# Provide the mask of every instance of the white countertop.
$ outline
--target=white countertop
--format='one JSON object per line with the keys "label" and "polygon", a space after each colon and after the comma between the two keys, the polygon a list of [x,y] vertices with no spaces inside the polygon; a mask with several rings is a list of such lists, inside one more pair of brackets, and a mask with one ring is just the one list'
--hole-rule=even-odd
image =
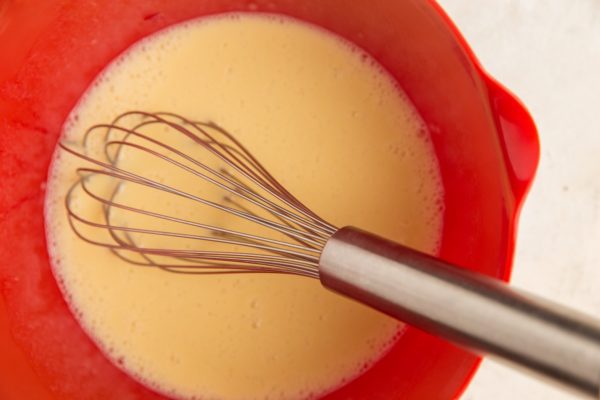
{"label": "white countertop", "polygon": [[[520,222],[512,284],[600,317],[600,0],[438,0],[459,27],[486,69],[521,98],[529,109],[538,127],[542,151],[537,177],[524,207]],[[575,397],[538,382],[491,360],[485,360],[462,398],[470,400],[519,399],[570,399]]]}

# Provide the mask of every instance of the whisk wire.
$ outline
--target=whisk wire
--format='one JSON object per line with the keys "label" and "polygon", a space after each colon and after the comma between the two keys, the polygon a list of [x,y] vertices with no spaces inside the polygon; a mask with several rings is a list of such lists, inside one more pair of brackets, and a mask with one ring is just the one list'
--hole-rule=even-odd
{"label": "whisk wire", "polygon": [[[244,171],[252,176],[256,183],[273,195],[277,194],[279,199],[304,215],[309,217],[319,224],[328,225],[295,197],[269,173],[259,161],[230,133],[215,123],[195,122],[173,113],[164,112],[152,113],[137,111],[130,111],[122,114],[115,119],[107,132],[107,140],[111,129],[119,128],[115,123],[127,116],[139,114],[147,118],[154,118],[154,121],[145,121],[135,126],[129,133],[134,134],[140,134],[135,130],[151,123],[163,123],[182,133],[214,154],[227,164],[241,172],[240,169]],[[179,124],[171,122],[159,116],[169,116],[178,119],[184,124],[194,128],[201,134],[210,139],[205,141]],[[235,147],[226,145],[215,139],[203,126],[214,130],[233,142]],[[230,158],[223,155],[209,144],[213,144],[225,151]],[[242,162],[234,153],[242,153],[246,163]],[[335,228],[328,226],[330,235],[335,232]],[[251,165],[258,169],[258,174],[252,170]],[[276,189],[276,193],[272,192],[271,184]],[[263,177],[269,181],[264,182]]]}
{"label": "whisk wire", "polygon": [[[77,167],[79,178],[68,191],[65,201],[69,223],[74,233],[88,243],[106,248],[132,265],[155,267],[178,273],[219,273],[252,272],[288,273],[318,278],[319,254],[326,241],[336,228],[319,217],[289,193],[243,145],[228,132],[214,123],[195,122],[172,113],[151,113],[140,111],[130,111],[120,115],[109,124],[98,124],[89,128],[83,135],[81,152],[66,142],[59,143],[62,150],[96,167]],[[283,237],[278,238],[270,234],[246,232],[145,209],[136,204],[124,203],[118,194],[128,185],[135,185],[211,208],[252,223]],[[142,175],[121,162],[125,151],[158,160],[181,172],[192,175],[224,193],[218,202]],[[159,240],[159,245],[142,245],[142,237],[164,238],[197,242],[215,243],[227,250],[189,249],[173,248]],[[205,150],[222,167],[214,167],[170,141],[176,134],[181,134]],[[100,221],[81,215],[73,204],[76,191],[102,206],[102,217]],[[112,221],[115,210],[149,218],[160,228],[144,226],[139,218],[135,222],[143,226],[129,226]],[[93,187],[98,178],[110,180],[113,190],[108,196],[97,193]],[[101,138],[101,158],[92,155],[91,136],[100,132],[105,133]],[[99,239],[79,228],[77,224],[108,233],[108,241]],[[164,228],[164,224],[208,231],[206,235]],[[150,128],[162,126],[169,135],[158,138]],[[131,126],[126,124],[129,118],[142,119]],[[140,257],[132,258],[124,253]]]}

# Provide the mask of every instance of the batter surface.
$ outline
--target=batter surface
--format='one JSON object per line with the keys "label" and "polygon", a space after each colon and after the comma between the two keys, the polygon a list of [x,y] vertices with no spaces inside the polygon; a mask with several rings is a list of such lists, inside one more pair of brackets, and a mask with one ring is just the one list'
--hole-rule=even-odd
{"label": "batter surface", "polygon": [[[163,31],[136,44],[111,64],[94,83],[72,113],[63,133],[63,140],[76,146],[86,128],[96,123],[108,122],[125,110],[171,111],[199,120],[217,121],[244,143],[278,180],[315,212],[337,226],[355,225],[428,252],[436,252],[442,226],[442,191],[437,163],[424,124],[397,84],[366,53],[331,34],[299,21],[264,15],[233,14],[188,22]],[[64,152],[56,151],[50,174],[46,207],[47,236],[55,274],[70,305],[82,325],[113,362],[150,387],[174,397],[212,399],[291,399],[316,397],[354,378],[382,356],[402,331],[401,323],[323,289],[318,281],[300,277],[262,274],[185,276],[129,265],[104,249],[81,242],[68,227],[63,196],[77,177],[73,170],[83,162]],[[202,213],[176,206],[177,202],[160,205],[166,212],[235,229],[236,221],[217,218],[204,208]],[[171,176],[158,165],[133,157],[127,161],[168,182],[191,185],[184,176]],[[101,217],[101,210],[85,196],[74,196],[74,207]],[[141,204],[157,200],[125,187],[122,194]]]}

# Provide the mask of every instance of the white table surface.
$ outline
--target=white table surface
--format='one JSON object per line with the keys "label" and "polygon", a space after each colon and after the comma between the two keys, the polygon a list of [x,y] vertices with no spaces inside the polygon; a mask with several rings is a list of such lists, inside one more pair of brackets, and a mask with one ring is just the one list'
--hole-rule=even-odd
{"label": "white table surface", "polygon": [[[600,0],[438,0],[441,5],[456,23],[487,70],[519,96],[528,107],[538,127],[542,150],[538,174],[523,210],[520,222],[512,284],[600,317]],[[571,395],[547,386],[491,360],[485,360],[462,399],[470,400],[519,399],[573,399]]]}

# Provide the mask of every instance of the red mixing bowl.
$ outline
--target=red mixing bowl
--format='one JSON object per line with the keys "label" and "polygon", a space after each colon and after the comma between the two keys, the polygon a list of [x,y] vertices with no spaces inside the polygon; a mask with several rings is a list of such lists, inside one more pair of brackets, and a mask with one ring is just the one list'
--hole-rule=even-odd
{"label": "red mixing bowl", "polygon": [[[537,166],[539,151],[535,126],[523,105],[484,72],[466,43],[438,5],[430,1],[406,0],[309,0],[140,0],[117,1],[43,0],[30,1],[0,0],[0,389],[1,399],[157,399],[162,397],[139,384],[110,363],[82,331],[61,296],[50,269],[44,232],[43,202],[48,164],[65,118],[96,75],[107,63],[137,40],[171,24],[199,16],[230,11],[271,12],[285,14],[320,25],[352,41],[371,53],[401,84],[427,123],[441,167],[445,194],[444,230],[440,256],[454,263],[506,280],[510,271],[517,214]],[[390,352],[365,374],[326,397],[330,399],[420,399],[453,398],[460,394],[478,366],[478,358],[414,328],[408,328]]]}

